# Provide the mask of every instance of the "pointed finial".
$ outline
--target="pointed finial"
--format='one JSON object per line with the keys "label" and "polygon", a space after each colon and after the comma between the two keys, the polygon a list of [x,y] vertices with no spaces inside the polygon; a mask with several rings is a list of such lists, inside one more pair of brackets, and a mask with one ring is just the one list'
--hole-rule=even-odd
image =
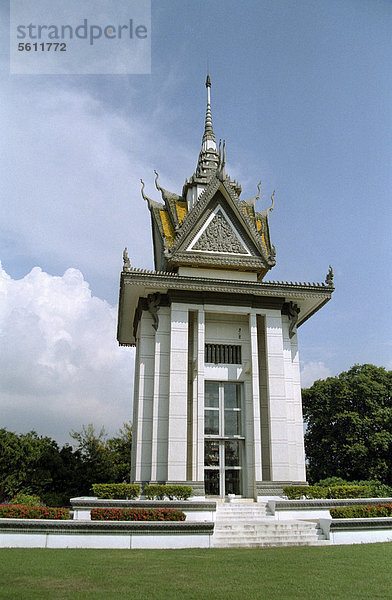
{"label": "pointed finial", "polygon": [[211,87],[211,79],[208,73],[206,78],[207,98],[207,102],[205,122],[205,127],[202,141],[203,149],[206,150],[210,148],[216,149],[216,141],[215,136],[213,130],[212,120],[211,105],[211,97],[210,93]]}
{"label": "pointed finial", "polygon": [[143,198],[148,204],[149,209],[151,209],[152,205],[152,200],[146,195],[144,191],[145,185],[144,181],[141,178],[140,181],[142,185],[141,190],[141,194]]}
{"label": "pointed finial", "polygon": [[333,287],[334,272],[332,267],[333,266],[329,265],[329,269],[327,275],[326,274],[325,284],[328,286]]}
{"label": "pointed finial", "polygon": [[127,247],[125,247],[123,253],[123,271],[129,272],[131,269],[131,265],[130,260],[128,254]]}
{"label": "pointed finial", "polygon": [[256,196],[246,201],[246,203],[254,208],[255,208],[255,205],[256,201],[260,199],[261,193],[261,180],[260,180],[257,185],[258,192]]}
{"label": "pointed finial", "polygon": [[270,210],[272,211],[274,208],[274,202],[275,190],[273,190],[273,192],[271,196],[272,206],[271,204]]}
{"label": "pointed finial", "polygon": [[155,177],[156,175],[155,180],[155,185],[157,190],[159,191],[161,189],[158,183],[158,180],[159,174],[154,168]]}
{"label": "pointed finial", "polygon": [[147,200],[147,197],[144,192],[145,184],[143,180],[141,179],[140,178],[141,185],[142,183],[141,193],[144,200]]}

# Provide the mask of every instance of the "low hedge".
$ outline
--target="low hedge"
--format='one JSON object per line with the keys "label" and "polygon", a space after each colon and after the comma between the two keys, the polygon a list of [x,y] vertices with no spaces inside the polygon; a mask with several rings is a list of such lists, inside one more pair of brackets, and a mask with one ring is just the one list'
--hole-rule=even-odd
{"label": "low hedge", "polygon": [[141,489],[141,486],[137,484],[117,483],[96,483],[92,485],[92,490],[95,496],[100,499],[135,499],[139,497]]}
{"label": "low hedge", "polygon": [[146,485],[144,489],[144,494],[147,499],[157,499],[162,500],[166,497],[170,500],[176,499],[179,500],[187,500],[192,494],[192,486],[170,485],[152,484],[154,485]]}
{"label": "low hedge", "polygon": [[105,508],[93,508],[91,511],[91,520],[112,521],[184,521],[187,516],[181,511],[170,509],[127,509]]}
{"label": "low hedge", "polygon": [[343,507],[332,508],[330,512],[333,519],[343,518],[363,518],[384,517],[388,517],[392,516],[392,506],[391,502],[386,504],[376,505],[363,505]]}
{"label": "low hedge", "polygon": [[15,504],[27,506],[45,506],[41,499],[38,495],[26,493],[24,492],[18,492],[7,504]]}
{"label": "low hedge", "polygon": [[283,488],[284,494],[291,500],[304,498],[309,499],[337,499],[360,498],[367,498],[371,497],[371,487],[368,485],[338,485],[336,486],[290,486]]}
{"label": "low hedge", "polygon": [[69,509],[54,507],[32,506],[17,504],[6,504],[4,505],[0,505],[0,518],[36,519],[48,519],[67,520],[70,518]]}
{"label": "low hedge", "polygon": [[350,486],[357,485],[361,486],[365,485],[370,487],[370,497],[375,498],[388,498],[392,497],[392,487],[387,485],[383,483],[378,480],[360,480],[348,481],[338,477],[330,477],[313,484],[321,487],[342,486]]}

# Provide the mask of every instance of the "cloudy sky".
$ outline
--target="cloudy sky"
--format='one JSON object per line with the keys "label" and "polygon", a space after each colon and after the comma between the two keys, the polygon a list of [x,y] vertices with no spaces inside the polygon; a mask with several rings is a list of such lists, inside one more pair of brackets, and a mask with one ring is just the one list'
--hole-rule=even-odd
{"label": "cloudy sky", "polygon": [[152,0],[151,75],[10,75],[6,3],[2,3],[1,68],[1,122],[0,315],[0,426],[19,433],[33,429],[64,444],[70,431],[90,422],[112,434],[131,417],[134,350],[116,345],[116,316],[123,247],[127,246],[133,266],[153,267],[149,213],[140,195],[140,177],[145,180],[147,193],[158,200],[153,181],[153,168],[158,169],[163,187],[179,193],[186,178],[193,173],[200,148],[205,112],[205,80],[207,60],[211,76],[213,123],[217,138],[226,138],[228,173],[242,184],[243,198],[255,196],[257,182],[262,179],[260,209],[268,207],[270,194],[276,189],[275,209],[270,218],[271,238],[277,249],[277,265],[266,279],[323,282],[330,263],[334,266],[336,290],[332,301],[299,329],[303,386],[363,362],[392,368],[391,320],[390,316],[392,159],[392,46],[392,3],[387,0],[209,0]]}

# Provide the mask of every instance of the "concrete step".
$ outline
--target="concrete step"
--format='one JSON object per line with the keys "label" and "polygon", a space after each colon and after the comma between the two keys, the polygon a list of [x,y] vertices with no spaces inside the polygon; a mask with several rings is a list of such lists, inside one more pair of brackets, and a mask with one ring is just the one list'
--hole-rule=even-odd
{"label": "concrete step", "polygon": [[329,545],[329,541],[323,542],[311,542],[293,541],[283,540],[285,541],[270,540],[272,541],[260,542],[238,543],[234,541],[222,543],[218,542],[214,543],[214,548],[254,548],[273,547],[277,546],[281,547],[290,546],[312,546]]}
{"label": "concrete step", "polygon": [[260,503],[244,502],[240,504],[235,503],[221,504],[217,506],[214,536],[214,547],[246,548],[259,547],[294,545],[325,545],[329,543],[315,522],[300,521],[296,520],[276,521],[274,516],[268,516],[266,510],[266,504]]}
{"label": "concrete step", "polygon": [[267,516],[266,505],[253,503],[245,504],[228,504],[218,505],[216,515],[217,520],[250,520],[264,518]]}
{"label": "concrete step", "polygon": [[315,522],[293,520],[277,521],[273,515],[267,513],[267,503],[258,503],[242,500],[217,504],[216,518],[214,536],[214,547],[246,548],[276,546],[315,545],[325,545],[329,544],[322,532]]}
{"label": "concrete step", "polygon": [[316,532],[316,525],[310,526],[300,523],[283,523],[272,520],[268,522],[260,520],[261,521],[255,521],[238,523],[226,522],[216,522],[215,526],[215,530],[239,531],[256,530],[254,529],[263,530],[277,530],[282,531],[286,530],[290,531],[294,530],[305,531],[307,530]]}

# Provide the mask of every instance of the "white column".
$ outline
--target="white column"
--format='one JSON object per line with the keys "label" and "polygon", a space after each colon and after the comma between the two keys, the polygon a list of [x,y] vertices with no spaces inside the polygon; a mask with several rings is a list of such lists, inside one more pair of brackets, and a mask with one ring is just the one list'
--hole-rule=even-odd
{"label": "white column", "polygon": [[289,470],[288,439],[286,404],[286,394],[284,360],[282,326],[282,319],[280,311],[267,311],[266,318],[266,340],[268,383],[269,414],[271,465],[271,477],[272,481],[290,481]]}
{"label": "white column", "polygon": [[162,481],[167,479],[167,452],[168,418],[169,368],[170,346],[170,316],[168,307],[161,307],[158,314],[159,320],[159,324],[155,336],[154,384],[153,399],[152,426],[152,440],[151,481]]}
{"label": "white column", "polygon": [[138,419],[139,401],[139,390],[140,364],[139,360],[140,348],[140,339],[137,337],[135,358],[134,379],[133,402],[132,436],[131,470],[131,482],[138,481],[136,473],[137,455],[137,450],[139,447],[138,438],[139,440],[139,423]]}
{"label": "white column", "polygon": [[[254,485],[254,481],[262,481],[262,460],[260,415],[259,378],[258,353],[257,326],[256,314],[250,313],[249,318],[251,357],[251,400],[250,404],[252,408],[251,412],[252,424],[252,432],[251,439],[246,438],[247,450],[246,454],[249,464],[246,465],[248,473],[248,481]],[[252,493],[249,489],[248,494]],[[247,418],[246,410],[245,417]]]}
{"label": "white column", "polygon": [[197,418],[195,419],[196,429],[196,433],[194,439],[197,440],[197,462],[196,481],[204,481],[204,407],[205,355],[205,314],[204,310],[200,308],[198,311],[198,321],[197,328],[198,332],[197,339],[197,367],[198,371],[197,376],[197,393],[196,397],[197,401]]}
{"label": "white column", "polygon": [[188,309],[184,304],[172,303],[171,308],[170,353],[170,377],[169,400],[168,447],[168,481],[186,481],[187,444],[187,393],[188,381],[187,377],[188,357]]}
{"label": "white column", "polygon": [[289,466],[290,464],[289,480],[303,482],[306,478],[304,449],[302,407],[297,339],[296,333],[290,340],[289,333],[289,320],[287,316],[282,316],[283,328],[284,350],[285,379],[286,385],[286,399],[288,432]]}
{"label": "white column", "polygon": [[295,481],[297,477],[296,440],[295,439],[295,416],[293,380],[293,375],[291,349],[291,343],[289,335],[289,320],[286,315],[282,315],[283,348],[286,397],[287,430],[288,438],[289,472],[288,479]]}
{"label": "white column", "polygon": [[297,475],[296,480],[301,481],[306,481],[305,453],[304,446],[304,434],[303,417],[300,374],[300,368],[298,347],[297,334],[295,334],[291,340],[291,354],[292,360],[293,382],[294,412],[295,439],[297,463]]}
{"label": "white column", "polygon": [[136,421],[136,441],[132,451],[135,453],[134,465],[135,481],[150,481],[151,477],[151,453],[152,431],[152,416],[154,385],[154,361],[155,339],[155,332],[152,326],[152,318],[150,314],[145,311],[143,311],[140,321],[139,328],[139,333],[138,354],[137,359],[138,363],[135,369],[135,377],[139,378],[135,381]]}

